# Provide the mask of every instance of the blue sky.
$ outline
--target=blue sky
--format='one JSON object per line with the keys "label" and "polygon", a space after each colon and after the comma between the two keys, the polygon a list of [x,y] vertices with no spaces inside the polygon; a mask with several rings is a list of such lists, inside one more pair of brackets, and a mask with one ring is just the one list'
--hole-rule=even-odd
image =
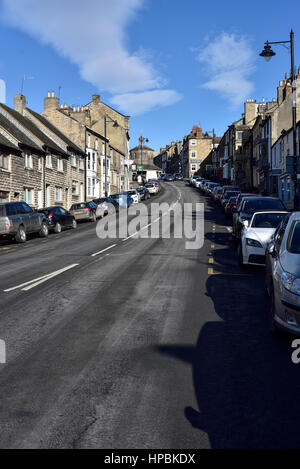
{"label": "blue sky", "polygon": [[291,0],[267,2],[254,0],[245,9],[245,4],[237,1],[204,2],[197,0],[66,0],[0,0],[1,10],[0,39],[2,46],[0,65],[0,78],[6,81],[6,103],[12,107],[14,93],[20,92],[22,75],[35,77],[24,82],[24,90],[29,106],[41,113],[43,106],[43,99],[50,90],[57,92],[61,85],[61,102],[76,105],[86,104],[94,93],[100,93],[102,100],[131,116],[131,147],[135,146],[141,131],[149,140],[149,145],[157,150],[171,141],[180,139],[189,132],[194,124],[200,124],[204,131],[214,129],[221,136],[229,124],[241,116],[244,98],[271,99],[276,96],[276,86],[290,67],[290,53],[281,46],[276,47],[277,55],[268,63],[259,57],[265,40],[273,41],[288,40],[291,27],[295,33],[295,63],[300,66],[300,30],[299,24],[300,4]]}

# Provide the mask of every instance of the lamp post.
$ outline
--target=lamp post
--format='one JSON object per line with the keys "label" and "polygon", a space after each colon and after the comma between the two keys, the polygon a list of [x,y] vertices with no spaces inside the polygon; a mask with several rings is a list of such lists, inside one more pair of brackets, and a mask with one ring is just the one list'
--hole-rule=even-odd
{"label": "lamp post", "polygon": [[119,125],[116,120],[111,119],[107,114],[104,114],[104,128],[105,146],[105,197],[109,196],[108,195],[107,186],[107,121],[109,121],[113,123],[113,127],[119,127]]}
{"label": "lamp post", "polygon": [[[293,139],[293,175],[292,175],[294,186],[294,210],[298,210],[297,180],[297,157],[296,153],[297,149],[296,140],[296,88],[295,77],[294,54],[294,33],[292,29],[290,32],[290,39],[287,41],[282,41],[272,42],[266,41],[264,48],[260,55],[262,57],[268,62],[276,53],[272,49],[270,45],[273,44],[277,44],[282,45],[290,50],[291,68],[292,92],[292,117]],[[289,46],[285,46],[285,44],[289,44]]]}
{"label": "lamp post", "polygon": [[143,137],[143,136],[142,134],[139,138],[139,140],[141,147],[141,151],[140,156],[141,160],[140,162],[142,167],[142,162],[143,150],[143,146],[144,142],[148,143],[149,142],[148,138]]}

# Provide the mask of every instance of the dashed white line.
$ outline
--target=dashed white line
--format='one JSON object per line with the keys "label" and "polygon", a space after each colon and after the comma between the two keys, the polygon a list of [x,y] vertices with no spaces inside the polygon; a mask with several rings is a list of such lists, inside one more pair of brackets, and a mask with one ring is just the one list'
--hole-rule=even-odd
{"label": "dashed white line", "polygon": [[27,291],[48,280],[58,275],[79,265],[80,264],[73,264],[63,268],[35,279],[33,279],[29,281],[19,285],[4,290],[4,292],[9,292],[20,288],[24,291]]}
{"label": "dashed white line", "polygon": [[93,257],[94,257],[101,254],[101,253],[106,252],[106,251],[111,249],[115,247],[116,246],[118,245],[116,244],[114,244],[100,251],[96,252],[90,255]]}

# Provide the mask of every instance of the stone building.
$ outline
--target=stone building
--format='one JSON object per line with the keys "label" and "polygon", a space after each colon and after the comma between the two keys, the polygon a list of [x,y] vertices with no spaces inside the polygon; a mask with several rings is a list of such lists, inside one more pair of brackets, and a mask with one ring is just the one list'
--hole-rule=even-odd
{"label": "stone building", "polygon": [[186,178],[190,177],[199,170],[202,162],[208,156],[212,149],[213,143],[212,135],[211,137],[208,133],[203,133],[203,132],[200,126],[194,126],[191,132],[183,138],[182,148],[180,156],[181,161],[181,165],[183,176]]}
{"label": "stone building", "polygon": [[1,200],[15,201],[24,200],[35,208],[57,204],[63,206],[68,209],[72,203],[84,200],[85,186],[85,153],[70,139],[43,117],[26,107],[26,98],[22,95],[14,95],[14,110],[3,104],[0,104],[0,139],[1,147],[0,186]]}
{"label": "stone building", "polygon": [[130,159],[133,160],[133,164],[136,165],[152,165],[155,157],[157,156],[158,152],[148,146],[144,144],[143,145],[139,144],[139,145],[135,147],[130,150]]}
{"label": "stone building", "polygon": [[[84,106],[76,106],[71,107],[66,104],[60,106],[59,99],[54,94],[49,92],[47,97],[44,100],[44,110],[42,114],[47,117],[50,121],[73,140],[89,155],[88,161],[89,167],[87,170],[87,188],[88,193],[87,198],[100,197],[115,191],[126,190],[129,184],[126,163],[129,153],[129,117],[122,114],[101,101],[100,96],[96,94],[92,96],[92,101]],[[120,158],[115,158],[112,162],[110,154],[116,151],[120,156]]]}

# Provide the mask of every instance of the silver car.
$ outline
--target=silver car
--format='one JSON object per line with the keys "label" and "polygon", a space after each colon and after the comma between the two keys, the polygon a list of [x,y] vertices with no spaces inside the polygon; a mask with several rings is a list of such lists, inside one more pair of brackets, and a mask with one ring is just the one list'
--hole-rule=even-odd
{"label": "silver car", "polygon": [[104,208],[101,206],[91,201],[89,202],[83,202],[74,204],[71,206],[70,213],[74,215],[76,221],[88,221],[95,222],[98,218],[102,218],[104,215]]}
{"label": "silver car", "polygon": [[266,252],[266,287],[269,298],[269,308],[271,328],[272,332],[281,329],[299,335],[300,333],[300,212],[295,212],[286,216],[277,229],[267,247]]}
{"label": "silver car", "polygon": [[27,239],[27,234],[32,233],[38,233],[40,237],[48,237],[48,223],[45,214],[39,213],[33,209],[24,201],[18,202],[11,202],[0,204],[0,237],[4,237],[14,239],[19,243],[25,243]]}

